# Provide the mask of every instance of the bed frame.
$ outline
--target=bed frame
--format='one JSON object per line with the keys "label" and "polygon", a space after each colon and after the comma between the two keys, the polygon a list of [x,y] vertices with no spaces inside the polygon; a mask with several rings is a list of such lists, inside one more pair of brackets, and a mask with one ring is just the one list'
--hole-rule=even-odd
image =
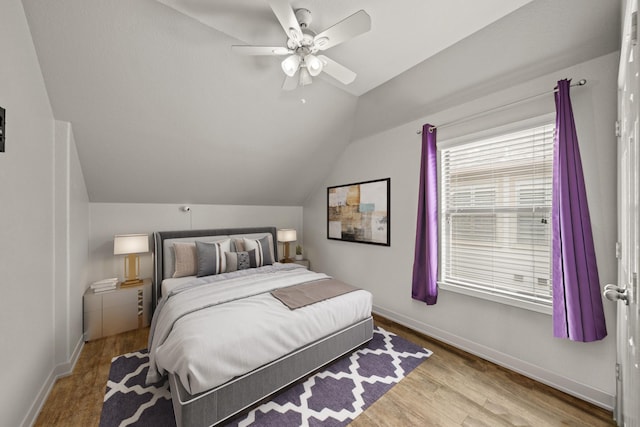
{"label": "bed frame", "polygon": [[[343,355],[348,354],[371,339],[373,335],[373,319],[369,317],[271,362],[259,368],[203,393],[192,395],[185,390],[176,376],[169,375],[170,388],[177,427],[201,427],[217,425],[289,385],[306,376]],[[273,252],[277,260],[277,236],[275,227],[254,227],[252,228],[237,228],[154,232],[154,277],[152,297],[152,304],[154,311],[161,294],[161,287],[164,272],[163,242],[167,239],[267,233],[272,234],[274,245]]]}

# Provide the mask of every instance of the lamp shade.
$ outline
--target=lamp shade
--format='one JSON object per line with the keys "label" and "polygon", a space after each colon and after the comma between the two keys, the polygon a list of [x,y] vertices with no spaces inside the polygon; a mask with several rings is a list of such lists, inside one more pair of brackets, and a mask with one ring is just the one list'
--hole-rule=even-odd
{"label": "lamp shade", "polygon": [[302,67],[300,68],[299,79],[299,84],[300,86],[304,86],[308,85],[312,83],[312,78],[310,73],[306,67]]}
{"label": "lamp shade", "polygon": [[301,60],[299,55],[293,54],[283,60],[281,63],[282,68],[286,75],[290,77],[294,76],[298,70]]}
{"label": "lamp shade", "polygon": [[295,229],[280,229],[278,230],[277,231],[277,238],[279,242],[292,242],[297,240],[297,236],[296,231]]}
{"label": "lamp shade", "polygon": [[130,234],[126,235],[114,235],[114,255],[132,254],[149,252],[149,238],[147,234]]}
{"label": "lamp shade", "polygon": [[315,76],[319,75],[322,70],[324,65],[320,59],[314,55],[310,54],[305,57],[305,65],[311,76]]}

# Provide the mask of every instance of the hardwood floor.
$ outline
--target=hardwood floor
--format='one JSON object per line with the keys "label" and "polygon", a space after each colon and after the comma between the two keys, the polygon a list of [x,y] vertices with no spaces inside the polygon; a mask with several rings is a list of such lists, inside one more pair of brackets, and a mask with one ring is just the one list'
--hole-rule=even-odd
{"label": "hardwood floor", "polygon": [[612,413],[523,376],[377,316],[376,324],[434,352],[432,356],[419,366],[351,423],[351,427],[395,426],[615,426]]}
{"label": "hardwood floor", "polygon": [[86,427],[99,425],[102,404],[112,358],[121,354],[146,348],[149,328],[135,330],[85,343],[84,347],[76,365],[72,375],[59,379],[55,384],[36,421],[35,426]]}
{"label": "hardwood floor", "polygon": [[[402,426],[614,426],[611,412],[602,409],[420,334],[380,317],[376,316],[376,324],[434,352],[435,353],[351,423],[351,427]],[[35,426],[98,426],[111,358],[121,354],[147,347],[148,327],[86,343],[73,374],[56,382],[36,422]]]}

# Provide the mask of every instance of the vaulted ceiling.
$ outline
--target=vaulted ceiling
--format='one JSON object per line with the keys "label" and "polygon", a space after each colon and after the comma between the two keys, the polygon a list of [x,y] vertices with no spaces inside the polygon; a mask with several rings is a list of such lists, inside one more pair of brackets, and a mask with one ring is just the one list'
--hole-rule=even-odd
{"label": "vaulted ceiling", "polygon": [[252,204],[257,205],[299,205],[320,184],[345,146],[353,139],[422,117],[437,107],[466,96],[479,96],[495,88],[498,78],[524,76],[555,69],[614,51],[618,45],[620,1],[584,0],[398,0],[291,0],[293,8],[308,8],[312,13],[311,28],[319,32],[362,8],[371,16],[372,30],[326,51],[326,55],[358,73],[355,82],[347,86],[321,74],[312,84],[289,92],[280,89],[284,76],[277,57],[241,57],[230,52],[232,44],[284,45],[286,38],[266,0],[23,0],[55,119],[71,122],[91,202]]}

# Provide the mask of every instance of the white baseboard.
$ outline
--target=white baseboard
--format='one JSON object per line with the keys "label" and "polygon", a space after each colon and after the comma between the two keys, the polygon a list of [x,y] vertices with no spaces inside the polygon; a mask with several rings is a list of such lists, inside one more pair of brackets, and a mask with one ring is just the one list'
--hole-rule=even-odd
{"label": "white baseboard", "polygon": [[72,373],[81,353],[84,343],[83,337],[82,335],[77,343],[69,361],[58,365],[53,368],[44,384],[42,386],[23,421],[21,424],[22,427],[32,426],[35,422],[57,379],[70,375]]}
{"label": "white baseboard", "polygon": [[55,377],[56,379],[64,377],[70,375],[73,371],[78,360],[81,352],[84,345],[84,335],[81,336],[76,345],[69,361],[68,362],[57,365],[54,371]]}
{"label": "white baseboard", "polygon": [[580,383],[519,359],[466,339],[426,324],[393,311],[374,305],[373,312],[400,324],[450,345],[523,375],[576,397],[608,410],[613,410],[615,397],[598,389]]}

